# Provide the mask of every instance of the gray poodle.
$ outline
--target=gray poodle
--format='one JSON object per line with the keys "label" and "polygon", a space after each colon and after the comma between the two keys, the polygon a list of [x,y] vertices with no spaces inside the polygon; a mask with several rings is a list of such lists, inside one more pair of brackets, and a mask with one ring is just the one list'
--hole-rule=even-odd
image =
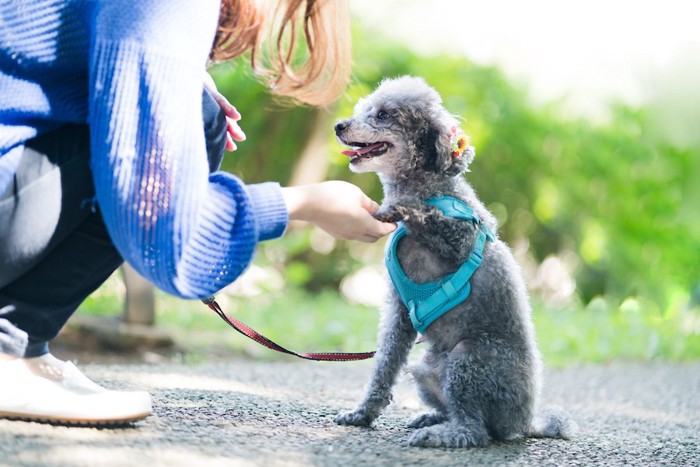
{"label": "gray poodle", "polygon": [[[495,237],[497,223],[462,175],[475,155],[455,118],[444,109],[439,94],[420,78],[404,77],[383,81],[376,91],[356,104],[353,118],[339,121],[334,128],[339,141],[351,149],[342,152],[350,157],[351,171],[378,173],[386,195],[377,218],[386,221],[400,221],[403,226],[400,241],[389,240],[388,255],[393,247],[405,279],[391,277],[390,295],[382,319],[373,375],[364,399],[354,411],[337,415],[335,422],[342,425],[369,426],[392,400],[391,389],[420,331],[428,346],[421,363],[410,369],[422,400],[435,410],[410,420],[409,426],[417,429],[409,439],[410,446],[459,448],[484,445],[490,440],[511,440],[529,436],[568,438],[576,427],[564,410],[553,407],[538,413],[537,402],[541,384],[541,359],[536,345],[527,291],[522,274],[507,245]],[[481,264],[472,267],[462,284],[442,286],[441,279],[460,276],[461,266],[471,261]],[[443,308],[438,316],[429,316],[437,308],[426,305],[429,300]],[[406,280],[417,284],[418,292],[407,291]],[[431,282],[434,287],[426,294],[422,288]],[[420,316],[421,304],[428,317]],[[445,199],[453,208],[445,210]]]}

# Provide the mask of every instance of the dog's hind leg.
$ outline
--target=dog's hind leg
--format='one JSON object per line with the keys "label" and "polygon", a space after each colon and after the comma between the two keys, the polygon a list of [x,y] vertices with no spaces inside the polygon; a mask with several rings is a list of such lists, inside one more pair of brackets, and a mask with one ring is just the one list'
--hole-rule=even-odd
{"label": "dog's hind leg", "polygon": [[430,412],[421,414],[415,417],[408,422],[407,427],[410,428],[422,428],[440,424],[445,422],[449,419],[445,412],[437,411],[435,412]]}
{"label": "dog's hind leg", "polygon": [[400,303],[395,291],[392,291],[391,304],[385,311],[381,325],[378,350],[376,355],[372,378],[363,400],[354,411],[339,414],[335,419],[336,423],[343,425],[368,426],[390,402],[392,398],[392,388],[400,369],[405,365],[408,354],[414,343],[417,333],[411,324],[408,312],[404,305]]}
{"label": "dog's hind leg", "polygon": [[424,403],[429,406],[434,408],[435,411],[422,414],[410,420],[408,424],[408,428],[421,428],[445,422],[448,418],[443,389],[444,356],[437,355],[428,349],[424,355],[421,363],[411,368],[410,371],[415,381],[418,393]]}
{"label": "dog's hind leg", "polygon": [[466,448],[471,447],[480,447],[486,445],[490,439],[487,432],[483,426],[483,422],[474,420],[470,423],[449,421],[417,430],[409,439],[409,445],[420,447]]}
{"label": "dog's hind leg", "polygon": [[409,445],[424,447],[435,447],[458,448],[483,446],[491,439],[485,425],[485,412],[488,408],[488,403],[484,395],[489,385],[488,378],[488,367],[482,362],[475,362],[473,352],[466,353],[466,343],[462,340],[447,356],[443,383],[445,402],[448,418],[445,422],[417,430],[409,439]]}

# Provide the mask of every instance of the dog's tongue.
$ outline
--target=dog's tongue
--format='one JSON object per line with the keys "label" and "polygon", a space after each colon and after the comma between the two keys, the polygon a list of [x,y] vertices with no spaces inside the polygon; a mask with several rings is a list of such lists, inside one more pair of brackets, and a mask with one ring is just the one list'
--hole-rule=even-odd
{"label": "dog's tongue", "polygon": [[366,146],[356,150],[345,150],[340,153],[349,157],[359,156],[365,154],[381,147],[386,143],[380,142],[370,145]]}

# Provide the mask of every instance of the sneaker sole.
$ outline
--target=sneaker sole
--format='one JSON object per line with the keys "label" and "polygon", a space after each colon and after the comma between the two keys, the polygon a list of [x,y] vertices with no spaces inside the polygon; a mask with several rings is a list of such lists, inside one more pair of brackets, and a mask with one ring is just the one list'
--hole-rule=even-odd
{"label": "sneaker sole", "polygon": [[92,427],[107,427],[112,426],[116,427],[128,425],[146,418],[152,414],[150,412],[138,414],[129,417],[108,419],[97,419],[74,417],[61,417],[43,416],[27,414],[23,414],[8,412],[0,412],[0,419],[4,419],[51,424],[54,425],[71,426]]}

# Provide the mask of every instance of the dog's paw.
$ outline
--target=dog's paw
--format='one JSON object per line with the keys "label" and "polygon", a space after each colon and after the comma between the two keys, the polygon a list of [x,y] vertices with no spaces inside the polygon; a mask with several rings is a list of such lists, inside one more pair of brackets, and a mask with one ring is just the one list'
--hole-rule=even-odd
{"label": "dog's paw", "polygon": [[448,420],[444,414],[437,412],[432,413],[425,413],[418,416],[410,420],[407,424],[408,428],[422,428],[438,424],[443,423]]}
{"label": "dog's paw", "polygon": [[356,410],[356,411],[340,413],[334,420],[336,424],[343,425],[366,427],[370,425],[374,419],[363,410]]}
{"label": "dog's paw", "polygon": [[372,215],[374,218],[382,222],[397,222],[405,220],[405,216],[396,210],[390,210],[386,211],[380,211],[373,214]]}
{"label": "dog's paw", "polygon": [[409,445],[417,447],[427,447],[436,448],[440,447],[447,448],[463,448],[483,446],[488,442],[489,438],[486,432],[477,434],[463,428],[457,428],[453,425],[445,423],[421,429],[415,432],[409,439]]}

